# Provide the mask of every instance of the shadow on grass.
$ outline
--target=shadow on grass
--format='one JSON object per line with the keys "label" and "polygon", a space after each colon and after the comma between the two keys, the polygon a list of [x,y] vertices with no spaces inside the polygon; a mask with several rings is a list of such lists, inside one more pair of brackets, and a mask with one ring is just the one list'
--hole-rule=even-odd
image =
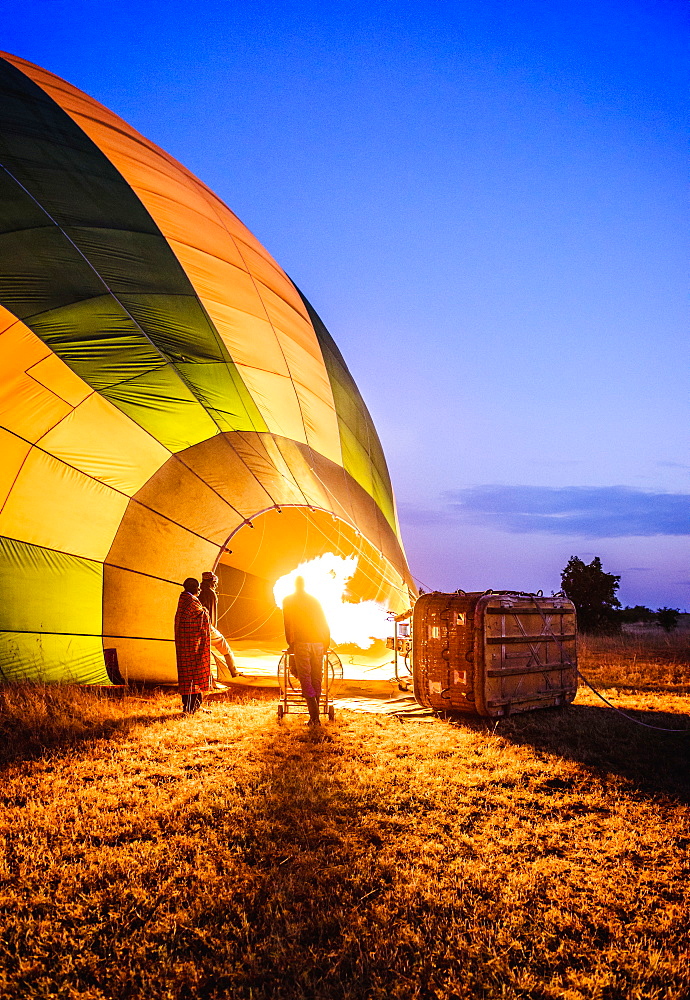
{"label": "shadow on grass", "polygon": [[[176,713],[167,713],[159,715],[134,715],[118,720],[107,721],[89,726],[80,727],[78,731],[68,727],[57,731],[53,729],[45,734],[31,730],[14,731],[4,745],[0,746],[0,770],[22,761],[28,761],[38,759],[49,754],[64,751],[75,751],[96,740],[116,738],[125,735],[135,726],[140,724],[147,725],[170,720]],[[3,739],[7,736],[4,726],[1,735]]]}
{"label": "shadow on grass", "polygon": [[[177,928],[173,941],[168,936],[148,942],[151,952],[163,956],[159,969],[161,994],[172,988],[179,999],[232,997],[243,1000],[379,1000],[411,997],[460,999],[461,992],[438,992],[464,950],[463,942],[455,943],[452,954],[440,956],[436,945],[449,931],[448,906],[425,890],[418,895],[400,887],[397,867],[386,853],[380,825],[380,813],[404,810],[404,803],[391,804],[389,787],[378,778],[354,780],[347,766],[352,749],[335,724],[315,733],[306,731],[300,717],[269,729],[253,751],[260,770],[232,811],[222,805],[198,818],[231,846],[235,860],[230,878],[223,871],[222,892],[201,890],[193,902],[193,920]],[[113,997],[120,1000],[130,996],[131,983]],[[412,811],[423,810],[423,803],[410,796]]]}
{"label": "shadow on grass", "polygon": [[[377,756],[369,744],[392,729],[367,727],[364,740],[340,721],[314,734],[290,717],[282,726],[262,705],[248,725],[235,713],[236,733],[252,745],[236,751],[223,741],[224,712],[191,720],[184,755],[203,749],[210,759],[188,778],[173,778],[169,793],[154,800],[148,817],[131,808],[113,827],[74,826],[52,869],[59,906],[45,900],[43,868],[33,908],[28,908],[25,870],[17,863],[16,904],[11,925],[0,941],[0,957],[16,974],[24,996],[93,997],[97,1000],[388,1000],[463,1000],[467,997],[544,1000],[563,995],[568,976],[587,977],[601,949],[600,971],[614,967],[616,989],[595,992],[600,996],[670,997],[683,972],[645,964],[649,924],[643,919],[627,934],[611,924],[611,910],[597,917],[589,898],[564,891],[563,914],[577,910],[572,923],[554,923],[554,895],[564,883],[539,869],[526,881],[510,850],[482,859],[469,836],[486,792],[447,788],[396,768],[386,749]],[[536,723],[562,723],[570,714],[536,713],[508,720],[508,726]],[[677,933],[666,932],[664,948],[672,963],[686,944],[685,922]],[[37,852],[33,840],[16,841],[24,863]],[[77,868],[74,860],[95,844],[100,855]],[[231,750],[215,759],[213,745]],[[609,949],[622,940],[625,946],[613,955]],[[585,987],[572,996],[595,995]]]}
{"label": "shadow on grass", "polygon": [[646,794],[669,794],[685,802],[690,801],[690,715],[648,711],[636,711],[627,713],[650,726],[674,729],[685,729],[685,732],[674,733],[645,728],[606,707],[573,705],[562,709],[549,709],[521,714],[499,720],[495,732],[505,739],[516,744],[529,745],[542,752],[582,763],[599,771],[619,774],[632,782]]}
{"label": "shadow on grass", "polygon": [[136,725],[153,723],[171,718],[174,714],[171,701],[167,699],[170,710],[162,713],[162,698],[160,706],[153,704],[154,712],[142,713],[131,704],[128,699],[112,701],[73,685],[17,684],[0,685],[0,769],[21,761],[39,758],[49,753],[76,749],[95,740],[113,738],[127,733]]}
{"label": "shadow on grass", "polygon": [[[141,685],[130,689],[123,698],[114,699],[80,686],[65,684],[19,683],[0,684],[0,769],[23,760],[33,760],[50,753],[76,750],[96,740],[112,739],[125,734],[138,725],[151,725],[176,718],[184,719],[176,689]],[[204,706],[225,702],[239,704],[261,700],[275,700],[275,692],[255,694],[253,689],[238,687],[215,693],[204,699]],[[134,702],[148,704],[152,709],[149,714],[135,707]]]}
{"label": "shadow on grass", "polygon": [[[326,727],[324,737],[308,734],[297,719],[267,730],[253,751],[261,767],[233,817],[225,806],[198,817],[231,845],[237,861],[220,894],[205,890],[194,900],[193,921],[176,929],[174,941],[164,935],[149,941],[150,951],[161,955],[160,982],[182,1000],[196,997],[265,1000],[458,1000],[468,996],[549,998],[573,966],[584,969],[592,962],[587,947],[579,948],[580,929],[566,949],[557,935],[548,948],[535,930],[553,904],[552,894],[536,879],[521,888],[520,905],[502,883],[508,875],[503,857],[496,859],[497,871],[477,867],[461,845],[452,877],[445,870],[458,846],[452,839],[442,857],[425,855],[425,839],[432,834],[428,817],[440,805],[429,787],[379,767],[365,755],[360,769],[352,769],[353,742],[338,725]],[[542,746],[545,752],[577,755],[576,734],[584,727],[603,726],[604,735],[615,737],[593,709],[576,709],[570,714],[539,713],[508,721],[503,737]],[[626,971],[621,996],[634,994],[633,977]],[[389,842],[405,830],[405,837],[392,851]],[[520,941],[519,958],[511,956],[510,946]],[[592,733],[592,746],[582,744],[583,759],[596,743]],[[555,979],[553,990],[540,985]]]}

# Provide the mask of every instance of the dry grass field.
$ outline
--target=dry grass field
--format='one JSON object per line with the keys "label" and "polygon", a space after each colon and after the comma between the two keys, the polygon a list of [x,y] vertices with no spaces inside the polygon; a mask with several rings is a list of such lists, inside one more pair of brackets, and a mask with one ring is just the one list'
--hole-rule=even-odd
{"label": "dry grass field", "polygon": [[579,656],[581,670],[597,684],[603,684],[619,689],[690,694],[690,629],[683,629],[667,634],[661,629],[651,628],[616,636],[604,637],[583,637],[580,642]]}
{"label": "dry grass field", "polygon": [[69,689],[0,689],[0,729],[3,739],[0,978],[0,998],[79,998],[83,1000],[234,998],[238,1000],[363,998],[546,998],[620,1000],[690,996],[690,732],[689,661],[653,650],[630,652],[621,639],[588,642],[581,661],[614,702],[650,724],[685,728],[688,736],[638,728],[606,708],[584,688],[573,707],[513,717],[494,726],[460,719],[409,720],[344,712],[318,736],[307,733],[299,716],[278,724],[271,702],[215,703],[194,718],[182,718],[173,695],[107,701]]}

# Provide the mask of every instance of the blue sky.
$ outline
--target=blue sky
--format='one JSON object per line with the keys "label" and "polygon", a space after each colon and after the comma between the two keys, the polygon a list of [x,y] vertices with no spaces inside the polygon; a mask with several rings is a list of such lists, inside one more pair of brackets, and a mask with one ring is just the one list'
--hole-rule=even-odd
{"label": "blue sky", "polygon": [[216,190],[268,248],[314,304],[339,345],[373,414],[390,464],[411,568],[427,588],[557,589],[567,558],[601,556],[605,570],[621,574],[622,602],[690,608],[690,506],[687,155],[690,14],[685,2],[552,2],[270,3],[59,0],[3,1],[0,47],[45,66],[95,96],[183,162]]}

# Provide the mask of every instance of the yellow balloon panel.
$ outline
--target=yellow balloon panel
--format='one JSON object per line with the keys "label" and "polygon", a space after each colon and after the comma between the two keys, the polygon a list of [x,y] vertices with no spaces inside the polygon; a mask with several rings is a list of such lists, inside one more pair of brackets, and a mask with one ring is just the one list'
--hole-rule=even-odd
{"label": "yellow balloon panel", "polygon": [[118,647],[117,638],[143,638],[169,641],[172,637],[172,626],[181,588],[179,582],[172,582],[106,564],[104,571],[104,592],[106,596],[103,609],[103,629],[104,645]]}
{"label": "yellow balloon panel", "polygon": [[284,376],[238,363],[237,368],[261,413],[271,411],[270,427],[274,433],[307,443],[300,403],[295,389],[295,385],[289,376]]}
{"label": "yellow balloon panel", "polygon": [[259,359],[261,369],[287,376],[289,372],[283,351],[268,318],[254,281],[248,273],[232,264],[216,260],[194,248],[180,244],[171,244],[201,297],[235,363],[257,367]]}
{"label": "yellow balloon panel", "polygon": [[37,442],[73,409],[70,405],[48,390],[25,372],[12,379],[5,381],[0,389],[0,421],[5,427],[32,442]]}
{"label": "yellow balloon panel", "polygon": [[[72,405],[30,374],[32,370],[51,357],[66,368],[47,346],[24,324],[3,310],[0,321],[12,320],[0,335],[0,371],[2,375],[0,382],[0,424],[32,442],[36,441],[71,411]],[[92,391],[85,385],[87,393]]]}
{"label": "yellow balloon panel", "polygon": [[11,433],[0,428],[0,454],[3,458],[0,462],[0,511],[4,505],[22,466],[31,448],[31,444]]}
{"label": "yellow balloon panel", "polygon": [[125,637],[107,641],[117,650],[119,670],[125,682],[144,682],[148,684],[174,684],[177,680],[177,673],[175,647],[173,637],[165,641],[138,639],[130,639]]}
{"label": "yellow balloon panel", "polygon": [[184,459],[176,456],[143,486],[137,495],[137,503],[160,514],[204,539],[221,545],[232,529],[242,521],[242,516],[201,478],[185,464]]}
{"label": "yellow balloon panel", "polygon": [[254,241],[254,245],[249,245],[245,239],[235,234],[234,241],[248,271],[264,286],[270,289],[283,299],[291,308],[309,322],[308,314],[301,297],[297,294],[294,286],[282,270],[264,249]]}
{"label": "yellow balloon panel", "polygon": [[23,540],[44,547],[103,562],[121,521],[128,502],[127,497],[72,468],[34,447],[28,455],[0,514],[0,535]]}
{"label": "yellow balloon panel", "polygon": [[343,473],[340,479],[341,491],[335,492],[319,477],[316,467],[317,463],[312,452],[307,460],[303,447],[285,438],[273,438],[271,442],[271,456],[280,468],[288,469],[296,484],[299,484],[299,492],[306,503],[329,510],[340,517],[351,520],[351,512],[349,504],[342,501],[347,499],[345,488],[346,477],[343,471],[339,466],[324,459],[323,463],[329,468]]}
{"label": "yellow balloon panel", "polygon": [[277,446],[270,435],[238,434],[232,436],[232,445],[242,459],[250,473],[260,481],[272,498],[272,503],[295,503],[300,504],[306,502],[302,483],[298,484],[284,460]]}
{"label": "yellow balloon panel", "polygon": [[274,329],[282,334],[280,341],[290,373],[294,382],[300,406],[302,422],[306,430],[306,441],[331,461],[342,463],[339,428],[330,384],[319,346],[315,341],[311,324],[287,305],[277,294],[263,287],[261,291],[269,319]]}
{"label": "yellow balloon panel", "polygon": [[247,516],[274,503],[273,498],[261,480],[252,473],[236,449],[225,436],[221,435],[178,454],[177,458],[198,475],[208,486],[243,516]]}
{"label": "yellow balloon panel", "polygon": [[183,526],[144,506],[135,500],[131,500],[127,510],[127,516],[123,519],[111,548],[107,555],[107,564],[138,571],[146,575],[181,584],[184,579],[193,574],[189,568],[211,566],[219,550],[219,544],[214,544]]}
{"label": "yellow balloon panel", "polygon": [[44,436],[40,445],[55,456],[105,484],[129,496],[137,492],[170,457],[170,452],[145,431],[99,394],[94,393]]}
{"label": "yellow balloon panel", "polygon": [[94,391],[56,355],[52,354],[28,368],[27,372],[32,378],[59,397],[71,406],[76,407]]}
{"label": "yellow balloon panel", "polygon": [[332,394],[323,363],[321,348],[316,340],[311,322],[269,287],[257,281],[257,286],[271,323],[281,336],[280,340],[289,363],[292,357],[298,370],[301,363],[302,351],[319,361],[324,369],[322,378],[326,380],[324,384],[324,396],[329,398],[333,407]]}

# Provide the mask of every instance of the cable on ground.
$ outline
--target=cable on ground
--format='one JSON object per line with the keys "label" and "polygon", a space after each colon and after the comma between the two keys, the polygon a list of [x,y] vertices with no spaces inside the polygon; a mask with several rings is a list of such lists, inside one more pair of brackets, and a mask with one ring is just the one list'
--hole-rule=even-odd
{"label": "cable on ground", "polygon": [[672,733],[681,733],[686,735],[690,735],[690,729],[677,729],[655,726],[636,719],[627,713],[621,710],[614,705],[592,685],[586,677],[577,668],[577,673],[580,678],[594,694],[602,700],[606,705],[629,721],[637,725],[657,731]]}

